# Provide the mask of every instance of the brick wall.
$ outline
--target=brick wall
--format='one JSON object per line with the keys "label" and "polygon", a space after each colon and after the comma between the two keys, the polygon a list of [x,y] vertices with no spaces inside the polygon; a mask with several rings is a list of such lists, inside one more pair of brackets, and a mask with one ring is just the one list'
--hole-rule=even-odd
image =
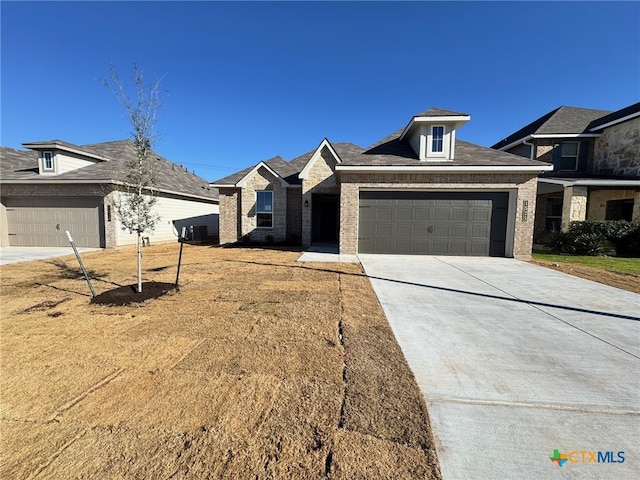
{"label": "brick wall", "polygon": [[[358,223],[359,193],[360,189],[429,189],[452,190],[460,189],[477,190],[483,189],[516,191],[515,208],[510,210],[514,223],[513,234],[513,257],[528,259],[531,255],[532,240],[536,202],[537,177],[529,174],[424,174],[360,174],[343,172],[340,178],[341,186],[340,209],[340,252],[348,254],[356,253],[358,244]],[[528,204],[526,219],[523,214],[525,200]]]}
{"label": "brick wall", "polygon": [[[262,167],[249,179],[245,183],[240,194],[241,230],[240,237],[249,236],[252,241],[264,242],[270,240],[277,242],[282,242],[286,240],[287,193],[286,187],[282,186],[280,179],[272,175],[266,168]],[[266,190],[273,191],[273,224],[272,228],[258,228],[256,214],[256,191]]]}
{"label": "brick wall", "polygon": [[340,193],[340,188],[337,184],[334,173],[336,161],[330,151],[325,147],[317,158],[311,164],[306,176],[303,180],[302,187],[302,204],[308,201],[308,207],[302,207],[302,246],[308,246],[311,244],[312,232],[312,220],[313,194],[336,194]]}
{"label": "brick wall", "polygon": [[298,245],[301,241],[302,235],[302,189],[297,187],[287,188],[287,241]]}
{"label": "brick wall", "polygon": [[219,208],[220,212],[219,221],[219,240],[221,245],[236,242],[239,237],[240,226],[239,207],[239,195],[240,189],[236,188],[219,188]]}

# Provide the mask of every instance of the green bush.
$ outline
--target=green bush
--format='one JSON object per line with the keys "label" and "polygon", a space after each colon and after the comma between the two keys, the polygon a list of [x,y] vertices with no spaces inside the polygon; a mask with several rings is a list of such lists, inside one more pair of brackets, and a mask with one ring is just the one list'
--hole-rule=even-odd
{"label": "green bush", "polygon": [[568,232],[576,238],[581,235],[586,235],[593,234],[603,236],[615,249],[617,256],[640,256],[640,222],[612,221],[584,221],[582,222],[572,222]]}
{"label": "green bush", "polygon": [[553,252],[558,253],[573,254],[575,253],[575,249],[573,244],[574,238],[569,232],[564,232],[556,230],[548,235],[543,241],[543,244],[550,248]]}
{"label": "green bush", "polygon": [[614,221],[584,221],[571,223],[568,232],[554,232],[548,236],[544,243],[556,253],[560,253],[580,255],[604,255],[614,248],[617,256],[640,257],[640,222]]}
{"label": "green bush", "polygon": [[612,246],[605,236],[598,233],[583,233],[576,235],[573,239],[573,246],[574,254],[578,255],[599,256],[606,254],[612,250]]}

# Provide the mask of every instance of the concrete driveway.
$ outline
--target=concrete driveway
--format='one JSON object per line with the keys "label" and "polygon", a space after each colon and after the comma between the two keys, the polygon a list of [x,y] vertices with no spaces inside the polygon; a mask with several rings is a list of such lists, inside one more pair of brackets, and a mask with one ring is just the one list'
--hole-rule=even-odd
{"label": "concrete driveway", "polygon": [[[75,255],[71,246],[65,247],[26,247],[10,246],[10,247],[0,247],[0,265],[29,261],[39,260],[64,256],[69,255]],[[78,247],[79,253],[100,250],[99,248]]]}
{"label": "concrete driveway", "polygon": [[[444,479],[640,478],[640,296],[513,259],[497,258],[359,255],[361,261],[426,399]],[[562,467],[550,460],[556,450],[567,458]]]}

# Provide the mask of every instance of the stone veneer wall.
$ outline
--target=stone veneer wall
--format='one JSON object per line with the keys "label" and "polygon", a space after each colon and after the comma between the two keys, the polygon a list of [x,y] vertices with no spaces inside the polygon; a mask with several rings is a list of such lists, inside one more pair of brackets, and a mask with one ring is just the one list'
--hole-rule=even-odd
{"label": "stone veneer wall", "polygon": [[[532,240],[536,199],[537,177],[527,174],[370,174],[363,174],[342,172],[340,179],[341,184],[340,215],[340,252],[346,254],[357,253],[358,239],[359,190],[364,189],[387,189],[391,190],[410,189],[423,189],[455,190],[460,189],[517,190],[513,252],[514,258],[531,259]],[[524,201],[528,201],[528,214],[526,220],[522,217]]]}
{"label": "stone veneer wall", "polygon": [[628,189],[626,190],[619,189],[621,190],[594,190],[589,193],[589,201],[588,206],[587,219],[592,220],[605,220],[606,216],[606,212],[607,202],[613,200],[634,199],[634,205],[632,217],[632,221],[640,221],[640,191]]}
{"label": "stone veneer wall", "polygon": [[302,246],[308,246],[311,244],[312,234],[311,228],[312,222],[313,194],[336,194],[340,193],[340,188],[337,184],[334,173],[336,161],[330,151],[325,147],[322,151],[320,156],[311,164],[306,177],[302,183],[302,195],[301,204],[308,201],[308,207],[302,207]]}
{"label": "stone veneer wall", "polygon": [[604,130],[596,142],[595,161],[595,169],[597,173],[605,175],[628,176],[640,176],[640,117],[613,126]]}
{"label": "stone veneer wall", "polygon": [[[281,184],[281,180],[272,175],[266,168],[261,167],[252,177],[245,182],[244,186],[241,190],[240,208],[241,216],[241,237],[246,235],[250,236],[250,240],[261,242],[268,241],[267,237],[271,237],[271,241],[282,242],[286,240],[287,194],[287,188]],[[273,228],[257,228],[256,215],[256,191],[267,190],[273,191]]]}
{"label": "stone veneer wall", "polygon": [[219,241],[221,245],[236,242],[239,236],[241,221],[239,215],[240,207],[239,209],[240,188],[219,188]]}
{"label": "stone veneer wall", "polygon": [[571,223],[575,221],[583,221],[586,219],[587,209],[588,187],[584,186],[574,186],[570,187],[565,187],[563,193],[563,201],[561,227],[561,231],[567,231]]}

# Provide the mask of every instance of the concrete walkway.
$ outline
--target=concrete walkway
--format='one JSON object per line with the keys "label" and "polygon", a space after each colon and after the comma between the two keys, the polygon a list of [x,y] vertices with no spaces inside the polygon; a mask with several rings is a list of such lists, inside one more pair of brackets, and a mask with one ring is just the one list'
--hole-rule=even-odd
{"label": "concrete walkway", "polygon": [[355,263],[359,262],[357,255],[344,254],[340,254],[337,245],[313,245],[304,252],[302,254],[297,261],[304,262],[323,262],[330,263],[334,262]]}
{"label": "concrete walkway", "polygon": [[[75,255],[71,245],[67,247],[23,247],[13,246],[0,248],[0,265],[29,261],[39,260],[64,256],[69,255]],[[101,249],[98,248],[78,247],[79,253],[89,252]]]}
{"label": "concrete walkway", "polygon": [[[640,296],[513,259],[492,258],[359,255],[392,328],[425,396],[435,438],[444,480],[471,479],[612,478],[625,479],[640,478]],[[562,467],[550,460],[556,450],[570,458]],[[598,456],[573,452],[601,452],[603,462],[597,463]]]}

